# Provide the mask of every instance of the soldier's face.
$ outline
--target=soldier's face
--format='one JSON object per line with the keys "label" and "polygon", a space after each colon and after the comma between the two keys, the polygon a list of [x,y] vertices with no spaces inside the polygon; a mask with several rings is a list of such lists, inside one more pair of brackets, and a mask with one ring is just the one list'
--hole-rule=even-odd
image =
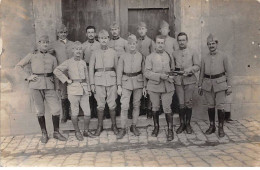
{"label": "soldier's face", "polygon": [[161,35],[167,36],[168,35],[170,31],[168,27],[164,27],[160,29]]}
{"label": "soldier's face", "polygon": [[104,46],[107,45],[107,44],[109,40],[107,36],[102,36],[100,37],[99,38],[99,42],[102,43],[100,44]]}
{"label": "soldier's face", "polygon": [[156,49],[159,50],[163,50],[165,46],[165,40],[163,39],[157,38],[156,41]]}
{"label": "soldier's face", "polygon": [[90,38],[91,40],[94,39],[96,34],[94,29],[88,29],[86,34],[89,40]]}
{"label": "soldier's face", "polygon": [[82,53],[82,47],[78,46],[80,47],[75,47],[73,53],[74,51],[74,56],[81,57]]}
{"label": "soldier's face", "polygon": [[119,35],[119,29],[117,28],[112,28],[111,30],[111,34],[115,37]]}
{"label": "soldier's face", "polygon": [[216,51],[217,47],[217,43],[214,41],[210,42],[207,43],[210,53],[211,52],[212,52]]}
{"label": "soldier's face", "polygon": [[39,47],[40,51],[47,51],[49,47],[49,41],[40,41],[39,43]]}
{"label": "soldier's face", "polygon": [[137,44],[136,41],[130,41],[129,43],[128,41],[129,50],[131,51],[135,51],[136,49]]}
{"label": "soldier's face", "polygon": [[58,38],[62,40],[63,40],[67,38],[68,32],[64,30],[65,31],[62,31],[58,32]]}
{"label": "soldier's face", "polygon": [[180,48],[186,48],[187,46],[187,41],[188,43],[187,38],[185,35],[181,35],[183,36],[179,36],[178,39],[178,43]]}
{"label": "soldier's face", "polygon": [[147,28],[143,27],[139,27],[138,30],[139,35],[141,36],[145,36],[147,32]]}

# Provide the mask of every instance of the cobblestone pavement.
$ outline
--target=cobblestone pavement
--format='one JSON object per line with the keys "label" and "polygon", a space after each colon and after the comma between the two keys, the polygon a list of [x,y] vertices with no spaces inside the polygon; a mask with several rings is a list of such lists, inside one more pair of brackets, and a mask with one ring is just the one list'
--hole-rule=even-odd
{"label": "cobblestone pavement", "polygon": [[141,134],[138,138],[129,132],[122,140],[117,140],[112,131],[103,131],[100,137],[92,139],[86,138],[80,142],[76,140],[73,132],[67,132],[68,142],[55,141],[52,137],[47,144],[41,144],[39,140],[41,135],[40,134],[34,135],[1,137],[1,166],[60,166],[64,167],[79,166],[160,166],[236,166],[260,166],[260,141],[259,134],[260,122],[255,120],[240,120],[225,124],[225,131],[227,135],[223,138],[218,138],[217,133],[207,136],[203,133],[208,127],[208,121],[200,121],[192,122],[194,133],[190,135],[185,133],[177,135],[175,132],[174,140],[170,142],[166,142],[166,127],[161,127],[160,133],[157,138],[150,136],[153,127],[140,128]]}

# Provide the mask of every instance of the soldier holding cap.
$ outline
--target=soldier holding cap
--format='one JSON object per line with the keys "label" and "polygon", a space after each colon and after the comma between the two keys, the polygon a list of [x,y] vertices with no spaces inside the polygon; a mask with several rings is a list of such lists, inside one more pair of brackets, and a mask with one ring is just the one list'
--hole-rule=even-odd
{"label": "soldier holding cap", "polygon": [[179,49],[173,52],[173,57],[175,61],[175,70],[177,74],[175,77],[175,87],[179,102],[180,106],[179,119],[180,117],[180,126],[177,130],[176,132],[177,134],[182,133],[185,129],[188,134],[192,134],[192,129],[190,123],[191,118],[192,114],[192,101],[193,93],[197,79],[195,75],[195,73],[199,71],[200,67],[200,61],[199,57],[195,52],[194,50],[187,46],[188,41],[188,37],[186,33],[182,32],[178,34],[177,39],[179,45]]}
{"label": "soldier holding cap", "polygon": [[[155,45],[154,41],[150,38],[147,35],[147,26],[145,22],[140,22],[138,25],[138,29],[137,29],[139,36],[138,40],[137,41],[137,50],[141,53],[144,58],[144,62],[146,58],[146,57],[154,51]],[[148,95],[145,99],[145,97],[142,97],[141,102],[142,103],[141,105],[142,109],[144,107],[144,114],[147,114],[147,117],[150,118],[152,117],[151,104],[151,102]]]}
{"label": "soldier holding cap", "polygon": [[225,135],[223,127],[224,123],[225,115],[224,107],[226,95],[230,95],[232,93],[231,86],[231,65],[229,57],[224,53],[217,50],[218,41],[211,33],[207,38],[207,45],[209,49],[209,54],[202,58],[201,65],[201,69],[199,81],[199,93],[200,95],[204,94],[204,96],[208,104],[208,112],[210,123],[210,127],[205,133],[208,135],[214,133],[216,129],[215,124],[215,107],[217,108],[218,116],[219,127],[218,132],[219,137],[224,137]]}
{"label": "soldier holding cap", "polygon": [[[64,25],[62,24],[57,26],[57,32],[58,40],[54,41],[51,45],[52,49],[53,47],[55,58],[56,56],[57,60],[58,65],[59,65],[65,61],[73,56],[72,50],[73,42],[67,39],[68,31],[67,27]],[[60,82],[61,97],[62,107],[62,111],[63,115],[61,121],[63,123],[70,119],[70,104],[68,99],[67,88],[67,83],[64,83],[64,84]],[[66,73],[65,73],[66,75],[68,74]]]}
{"label": "soldier holding cap", "polygon": [[[65,61],[54,70],[54,73],[60,80],[63,83],[67,82],[68,84],[67,91],[68,89],[68,98],[70,102],[71,106],[72,114],[71,119],[75,130],[75,134],[76,138],[80,141],[82,141],[84,136],[87,137],[93,137],[93,135],[88,131],[90,122],[90,115],[89,96],[91,96],[91,93],[89,80],[88,69],[86,64],[83,59],[82,61],[81,55],[82,57],[83,50],[82,46],[80,42],[76,41],[74,44],[73,49],[73,57]],[[78,124],[79,105],[81,107],[84,113],[84,130],[83,135],[83,137],[80,131]],[[63,73],[65,71],[69,72],[67,77],[64,73]]]}
{"label": "soldier holding cap", "polygon": [[94,51],[90,59],[90,64],[89,69],[91,89],[95,96],[98,105],[97,109],[98,115],[98,127],[94,135],[99,136],[103,129],[103,121],[105,104],[107,103],[109,107],[111,120],[112,124],[112,129],[117,136],[118,132],[116,121],[116,114],[115,110],[116,106],[117,91],[116,78],[116,70],[118,61],[118,57],[115,50],[108,47],[109,35],[106,30],[101,30],[98,35],[100,44],[101,44],[101,49]]}
{"label": "soldier holding cap", "polygon": [[152,104],[152,108],[154,124],[154,129],[151,135],[157,137],[159,132],[159,119],[160,99],[162,102],[163,110],[165,114],[168,127],[167,140],[170,141],[174,139],[173,132],[173,117],[171,108],[172,98],[174,91],[174,85],[173,76],[169,76],[169,74],[175,67],[174,60],[164,51],[165,41],[165,37],[161,35],[156,37],[156,51],[147,56],[145,63],[145,71],[144,76],[148,79],[147,88]]}
{"label": "soldier holding cap", "polygon": [[121,56],[119,60],[117,71],[117,77],[118,93],[121,97],[121,125],[122,129],[117,136],[118,140],[124,137],[126,133],[127,114],[129,109],[129,105],[131,94],[133,94],[133,119],[132,124],[129,130],[134,133],[135,136],[139,136],[140,134],[139,130],[136,127],[140,111],[140,101],[142,94],[146,96],[145,79],[142,73],[143,73],[143,57],[136,49],[137,44],[137,40],[136,36],[132,34],[128,38],[128,45],[129,51]]}
{"label": "soldier holding cap", "polygon": [[[33,100],[33,105],[36,111],[38,117],[38,121],[41,128],[42,133],[41,142],[46,144],[49,138],[47,133],[45,119],[45,107],[44,102],[48,105],[49,110],[52,115],[52,119],[54,128],[53,138],[63,141],[67,140],[59,131],[60,107],[60,106],[57,94],[54,89],[58,90],[59,88],[58,82],[53,75],[53,71],[57,64],[57,59],[46,51],[49,49],[49,37],[46,35],[39,37],[38,47],[38,51],[35,53],[30,53],[24,58],[16,65],[16,69],[20,72],[24,74],[25,80],[29,82],[30,94]],[[24,71],[23,67],[30,64],[31,69],[31,73]]]}

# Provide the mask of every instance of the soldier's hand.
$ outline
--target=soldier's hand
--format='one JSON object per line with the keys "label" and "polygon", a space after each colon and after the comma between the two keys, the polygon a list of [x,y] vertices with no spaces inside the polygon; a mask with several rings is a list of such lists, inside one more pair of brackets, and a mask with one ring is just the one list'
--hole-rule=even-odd
{"label": "soldier's hand", "polygon": [[96,85],[91,85],[91,91],[95,94],[96,93],[95,86]]}
{"label": "soldier's hand", "polygon": [[167,80],[171,83],[174,83],[174,76],[169,76]]}
{"label": "soldier's hand", "polygon": [[69,84],[73,83],[72,82],[72,80],[68,79],[67,82]]}
{"label": "soldier's hand", "polygon": [[203,95],[203,91],[201,87],[199,87],[198,89],[198,93],[201,97]]}
{"label": "soldier's hand", "polygon": [[122,87],[120,86],[118,86],[118,88],[117,92],[120,97],[122,94]]}
{"label": "soldier's hand", "polygon": [[226,95],[230,95],[232,92],[232,91],[231,87],[227,87],[229,88],[226,90]]}
{"label": "soldier's hand", "polygon": [[59,99],[60,97],[61,99],[61,90],[60,89],[56,89],[56,93]]}
{"label": "soldier's hand", "polygon": [[37,75],[32,75],[28,77],[27,80],[30,81],[34,81],[32,82],[37,81],[38,77]]}
{"label": "soldier's hand", "polygon": [[166,74],[161,74],[160,77],[161,79],[166,80],[167,80],[169,76]]}
{"label": "soldier's hand", "polygon": [[146,99],[147,93],[146,87],[145,89],[144,87],[142,92],[144,97],[145,97]]}

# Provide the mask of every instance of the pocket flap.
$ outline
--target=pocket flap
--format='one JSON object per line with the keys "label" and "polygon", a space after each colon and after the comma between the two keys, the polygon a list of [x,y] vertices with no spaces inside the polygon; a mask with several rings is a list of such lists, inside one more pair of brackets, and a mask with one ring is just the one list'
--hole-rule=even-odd
{"label": "pocket flap", "polygon": [[225,78],[224,76],[216,80],[217,84],[218,83],[226,82],[226,76]]}
{"label": "pocket flap", "polygon": [[153,84],[160,84],[160,81],[149,80],[150,83]]}

